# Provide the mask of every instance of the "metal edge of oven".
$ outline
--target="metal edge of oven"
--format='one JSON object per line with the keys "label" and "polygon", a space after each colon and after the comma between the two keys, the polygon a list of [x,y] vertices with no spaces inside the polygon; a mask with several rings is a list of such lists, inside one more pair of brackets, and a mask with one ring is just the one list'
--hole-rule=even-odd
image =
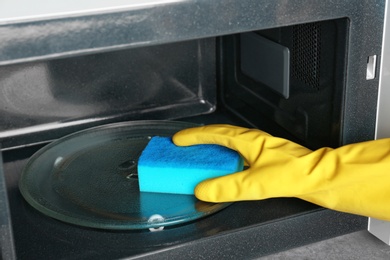
{"label": "metal edge of oven", "polygon": [[[382,58],[380,62],[379,87],[378,105],[376,121],[376,139],[384,138],[388,138],[390,135],[390,123],[389,119],[390,103],[389,104],[390,96],[390,32],[389,5],[387,0],[386,2],[385,18],[384,27],[383,39],[382,54]],[[368,231],[381,240],[390,246],[390,222],[380,220],[373,218],[369,218],[368,227]]]}

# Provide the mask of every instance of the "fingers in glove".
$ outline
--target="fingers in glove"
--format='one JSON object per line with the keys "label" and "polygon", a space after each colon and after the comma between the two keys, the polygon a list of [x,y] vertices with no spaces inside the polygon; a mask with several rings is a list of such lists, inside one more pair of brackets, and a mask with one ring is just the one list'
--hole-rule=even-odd
{"label": "fingers in glove", "polygon": [[259,161],[259,155],[267,154],[271,157],[278,157],[290,154],[292,156],[302,156],[311,152],[309,149],[282,138],[274,137],[267,133],[257,129],[251,129],[228,125],[209,125],[207,126],[199,127],[182,130],[173,136],[173,141],[176,145],[183,146],[198,144],[216,144],[224,146],[237,151],[251,166],[253,162]]}
{"label": "fingers in glove", "polygon": [[266,136],[271,136],[267,133],[263,132],[259,130],[254,130],[241,127],[234,126],[228,125],[209,125],[206,126],[191,128],[180,131],[173,136],[173,141],[176,145],[183,146],[193,145],[200,144],[215,144],[224,146],[237,151],[247,160],[250,156],[249,157],[250,153],[253,153],[253,150],[249,149],[248,146],[253,146],[253,142],[254,134],[247,134],[251,132],[255,132],[256,137],[259,138],[263,135]]}

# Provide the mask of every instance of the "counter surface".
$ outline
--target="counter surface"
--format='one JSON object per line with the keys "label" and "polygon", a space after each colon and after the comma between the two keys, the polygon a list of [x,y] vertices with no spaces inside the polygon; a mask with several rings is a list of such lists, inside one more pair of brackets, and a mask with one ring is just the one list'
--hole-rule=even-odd
{"label": "counter surface", "polygon": [[262,260],[295,259],[368,259],[375,260],[390,259],[390,246],[385,244],[367,231],[360,231],[326,240],[300,247],[260,258]]}

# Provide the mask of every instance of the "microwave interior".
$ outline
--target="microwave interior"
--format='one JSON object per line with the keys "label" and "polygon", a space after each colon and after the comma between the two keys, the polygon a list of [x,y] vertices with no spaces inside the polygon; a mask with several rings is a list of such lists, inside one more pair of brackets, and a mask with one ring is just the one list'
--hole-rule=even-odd
{"label": "microwave interior", "polygon": [[0,107],[2,114],[0,121],[3,149],[53,140],[67,133],[93,125],[124,120],[182,120],[203,114],[217,114],[223,117],[232,117],[244,124],[287,137],[312,148],[327,146],[335,147],[341,144],[341,134],[342,108],[345,83],[348,30],[348,18],[301,24],[244,33],[117,51],[4,66],[0,67],[1,100]]}
{"label": "microwave interior", "polygon": [[347,17],[327,20],[291,24],[283,26],[146,46],[18,63],[0,66],[0,134],[3,152],[3,168],[8,195],[14,246],[18,259],[53,257],[66,259],[99,259],[133,257],[148,258],[190,256],[207,251],[207,256],[241,256],[256,257],[366,228],[367,218],[328,210],[295,198],[277,198],[258,201],[237,202],[209,216],[182,224],[170,226],[161,231],[96,229],[67,223],[47,216],[29,205],[21,195],[18,186],[21,172],[31,156],[52,141],[83,129],[112,123],[155,120],[189,122],[199,125],[221,123],[260,129],[274,135],[289,139],[312,149],[326,146],[337,147],[353,140],[366,139],[372,136],[354,136],[346,125],[349,119],[344,106],[348,97],[348,67],[357,65],[348,63],[350,40],[350,21]]}

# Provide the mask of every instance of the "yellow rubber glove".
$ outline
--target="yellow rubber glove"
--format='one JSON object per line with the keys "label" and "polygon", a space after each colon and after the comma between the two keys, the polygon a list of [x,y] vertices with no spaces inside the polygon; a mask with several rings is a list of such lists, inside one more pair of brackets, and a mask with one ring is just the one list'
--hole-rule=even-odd
{"label": "yellow rubber glove", "polygon": [[256,200],[277,197],[297,197],[324,207],[340,211],[378,218],[384,220],[390,220],[390,139],[384,139],[348,145],[336,149],[328,148],[323,148],[313,151],[288,140],[272,136],[262,131],[227,125],[211,125],[183,130],[173,136],[173,140],[175,144],[182,146],[198,144],[219,144],[237,151],[242,155],[249,167],[244,171],[201,182],[195,189],[195,195],[201,200],[212,202],[222,202],[248,200]]}

